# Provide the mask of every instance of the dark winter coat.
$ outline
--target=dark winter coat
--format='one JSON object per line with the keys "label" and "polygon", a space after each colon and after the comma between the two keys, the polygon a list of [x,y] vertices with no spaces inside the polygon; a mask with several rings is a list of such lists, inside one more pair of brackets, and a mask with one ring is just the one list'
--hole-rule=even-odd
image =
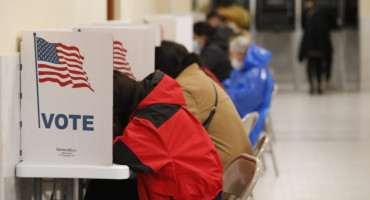
{"label": "dark winter coat", "polygon": [[220,46],[219,46],[215,43],[211,41],[208,41],[205,45],[201,51],[201,57],[205,66],[213,72],[220,81],[222,81],[227,78],[228,78],[232,69],[230,62],[227,55],[224,50],[222,50]]}
{"label": "dark winter coat", "polygon": [[301,61],[306,58],[311,57],[320,57],[328,59],[331,59],[332,54],[333,50],[331,41],[330,36],[330,30],[334,28],[337,24],[336,25],[336,20],[328,9],[320,8],[315,7],[308,11],[305,16],[306,20],[306,25],[303,38],[301,44],[299,54],[299,60]]}

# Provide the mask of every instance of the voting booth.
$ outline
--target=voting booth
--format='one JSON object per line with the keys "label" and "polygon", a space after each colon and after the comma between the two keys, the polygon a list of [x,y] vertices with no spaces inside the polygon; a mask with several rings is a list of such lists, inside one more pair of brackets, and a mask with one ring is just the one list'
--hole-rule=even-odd
{"label": "voting booth", "polygon": [[144,23],[153,24],[159,24],[162,30],[161,36],[163,40],[168,40],[176,42],[185,46],[189,52],[193,52],[193,19],[191,14],[187,15],[180,15],[164,14],[159,15],[152,15],[144,17]]}
{"label": "voting booth", "polygon": [[22,123],[21,132],[21,148],[23,161],[41,162],[57,164],[86,164],[107,166],[112,165],[112,88],[113,38],[110,34],[94,33],[50,32],[23,32],[22,37],[21,56],[22,72],[21,81],[22,85],[21,116]]}
{"label": "voting booth", "polygon": [[138,80],[142,80],[148,75],[154,71],[155,67],[154,68],[155,39],[155,35],[154,31],[150,28],[144,25],[133,25],[121,26],[115,25],[117,26],[86,26],[82,27],[74,28],[75,31],[79,31],[83,33],[88,32],[96,32],[109,33],[113,35],[114,39],[112,50],[113,50],[113,69],[120,71],[125,74],[134,79]]}
{"label": "voting booth", "polygon": [[[15,67],[14,73],[19,73],[17,81],[21,88],[13,94],[18,95],[18,101],[14,101],[14,105],[20,107],[17,119],[13,120],[16,131],[3,131],[7,133],[13,132],[19,138],[13,148],[17,149],[13,161],[20,162],[16,166],[16,176],[20,178],[34,178],[34,200],[41,199],[42,189],[42,178],[60,178],[68,180],[66,191],[66,199],[73,199],[76,180],[80,178],[85,179],[127,179],[130,175],[128,166],[113,164],[112,149],[113,133],[112,129],[113,107],[113,69],[118,70],[137,80],[141,80],[154,71],[155,31],[147,25],[123,25],[116,24],[108,26],[104,25],[84,26],[71,29],[53,29],[37,31],[26,31],[22,33],[21,51],[20,59],[13,63]],[[4,190],[4,183],[0,181],[0,190]]]}
{"label": "voting booth", "polygon": [[105,26],[110,27],[108,26],[121,27],[129,27],[132,29],[137,28],[141,29],[142,28],[147,28],[151,29],[154,33],[155,42],[155,46],[158,47],[161,45],[161,26],[158,24],[147,24],[149,23],[139,24],[133,23],[123,20],[112,20],[92,25],[89,26]]}
{"label": "voting booth", "polygon": [[55,30],[51,31],[28,31],[22,33],[21,54],[21,60],[19,68],[21,72],[20,91],[21,102],[20,119],[20,147],[19,151],[21,162],[16,165],[16,176],[23,178],[35,178],[35,199],[41,199],[41,178],[67,178],[69,184],[66,190],[66,199],[73,199],[73,179],[79,178],[98,179],[125,179],[129,177],[129,170],[127,166],[113,164],[112,151],[112,141],[113,73],[114,59],[113,55],[114,41],[112,34],[105,32],[75,32]]}

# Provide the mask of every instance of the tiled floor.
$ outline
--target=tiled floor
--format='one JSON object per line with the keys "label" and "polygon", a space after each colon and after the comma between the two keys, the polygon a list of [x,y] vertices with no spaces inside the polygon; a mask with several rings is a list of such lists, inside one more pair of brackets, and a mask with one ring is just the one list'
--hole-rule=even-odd
{"label": "tiled floor", "polygon": [[278,164],[280,174],[279,178],[274,176],[270,155],[265,155],[267,169],[261,176],[254,190],[254,196],[256,200],[354,200],[370,200],[370,93],[333,93],[320,96],[310,96],[304,93],[280,93],[274,100],[272,110],[273,123],[276,134],[276,141],[273,145]]}

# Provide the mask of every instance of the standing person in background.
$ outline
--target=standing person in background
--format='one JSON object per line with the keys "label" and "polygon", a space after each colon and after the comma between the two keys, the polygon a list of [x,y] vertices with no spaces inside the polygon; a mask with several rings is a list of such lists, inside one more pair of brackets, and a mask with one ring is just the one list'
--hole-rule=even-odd
{"label": "standing person in background", "polygon": [[251,142],[253,146],[255,145],[263,128],[270,106],[272,93],[274,86],[274,80],[266,64],[271,60],[272,56],[270,52],[254,44],[251,45],[249,38],[240,36],[231,41],[230,46],[230,59],[234,69],[231,74],[229,79],[226,79],[223,83],[229,96],[233,101],[238,111],[241,118],[242,118],[247,114],[256,111],[259,113],[259,118],[255,126],[249,136]]}
{"label": "standing person in background", "polygon": [[208,23],[204,22],[199,22],[194,25],[194,32],[193,36],[194,42],[194,50],[199,53],[202,60],[206,67],[210,69],[216,76],[220,81],[222,81],[227,78],[228,78],[230,73],[232,69],[231,65],[227,57],[227,53],[216,43],[215,44],[213,36],[214,34],[214,30]]}
{"label": "standing person in background", "polygon": [[[338,25],[334,16],[327,9],[321,8],[315,5],[313,1],[307,1],[305,6],[309,9],[305,14],[305,26],[304,33],[301,44],[299,54],[299,60],[302,61],[306,58],[308,58],[307,71],[310,87],[309,91],[312,95],[316,90],[319,94],[323,94],[322,81],[322,73],[325,69],[326,79],[327,84],[330,80],[331,74],[331,68],[333,50],[330,35],[330,30]],[[317,81],[317,87],[315,87],[314,81],[315,77]]]}
{"label": "standing person in background", "polygon": [[[189,54],[183,57],[184,53],[178,50],[183,49],[179,43],[168,42],[162,42],[161,47],[156,48],[155,63],[156,69],[171,75],[181,86],[187,104],[185,107],[197,117],[199,121],[203,124],[210,121],[208,130],[207,131],[220,154],[223,166],[226,166],[233,158],[242,153],[254,155],[248,137],[241,120],[233,103],[224,90],[220,87],[201,70],[199,68],[197,62],[199,58],[196,54]],[[211,113],[215,106],[215,112],[210,120]],[[180,60],[173,59],[177,57]]]}

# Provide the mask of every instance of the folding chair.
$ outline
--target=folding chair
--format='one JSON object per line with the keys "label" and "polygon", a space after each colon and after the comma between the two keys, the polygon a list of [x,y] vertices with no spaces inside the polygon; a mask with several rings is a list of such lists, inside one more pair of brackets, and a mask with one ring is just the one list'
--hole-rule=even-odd
{"label": "folding chair", "polygon": [[229,199],[234,199],[236,198],[242,200],[247,200],[249,196],[251,196],[254,187],[258,179],[260,172],[260,164],[258,159],[252,156],[245,154],[241,154],[235,158],[225,167],[223,175],[223,191],[232,195]]}
{"label": "folding chair", "polygon": [[263,155],[264,155],[264,152],[268,150],[271,155],[272,160],[274,168],[275,174],[278,178],[279,174],[275,157],[273,149],[269,136],[266,133],[258,142],[254,149],[254,156],[259,159],[262,159],[263,163],[263,168],[266,169],[266,167]]}
{"label": "folding chair", "polygon": [[258,120],[259,116],[258,112],[251,112],[253,113],[249,113],[244,116],[242,120],[243,124],[248,135],[249,135],[255,125]]}

